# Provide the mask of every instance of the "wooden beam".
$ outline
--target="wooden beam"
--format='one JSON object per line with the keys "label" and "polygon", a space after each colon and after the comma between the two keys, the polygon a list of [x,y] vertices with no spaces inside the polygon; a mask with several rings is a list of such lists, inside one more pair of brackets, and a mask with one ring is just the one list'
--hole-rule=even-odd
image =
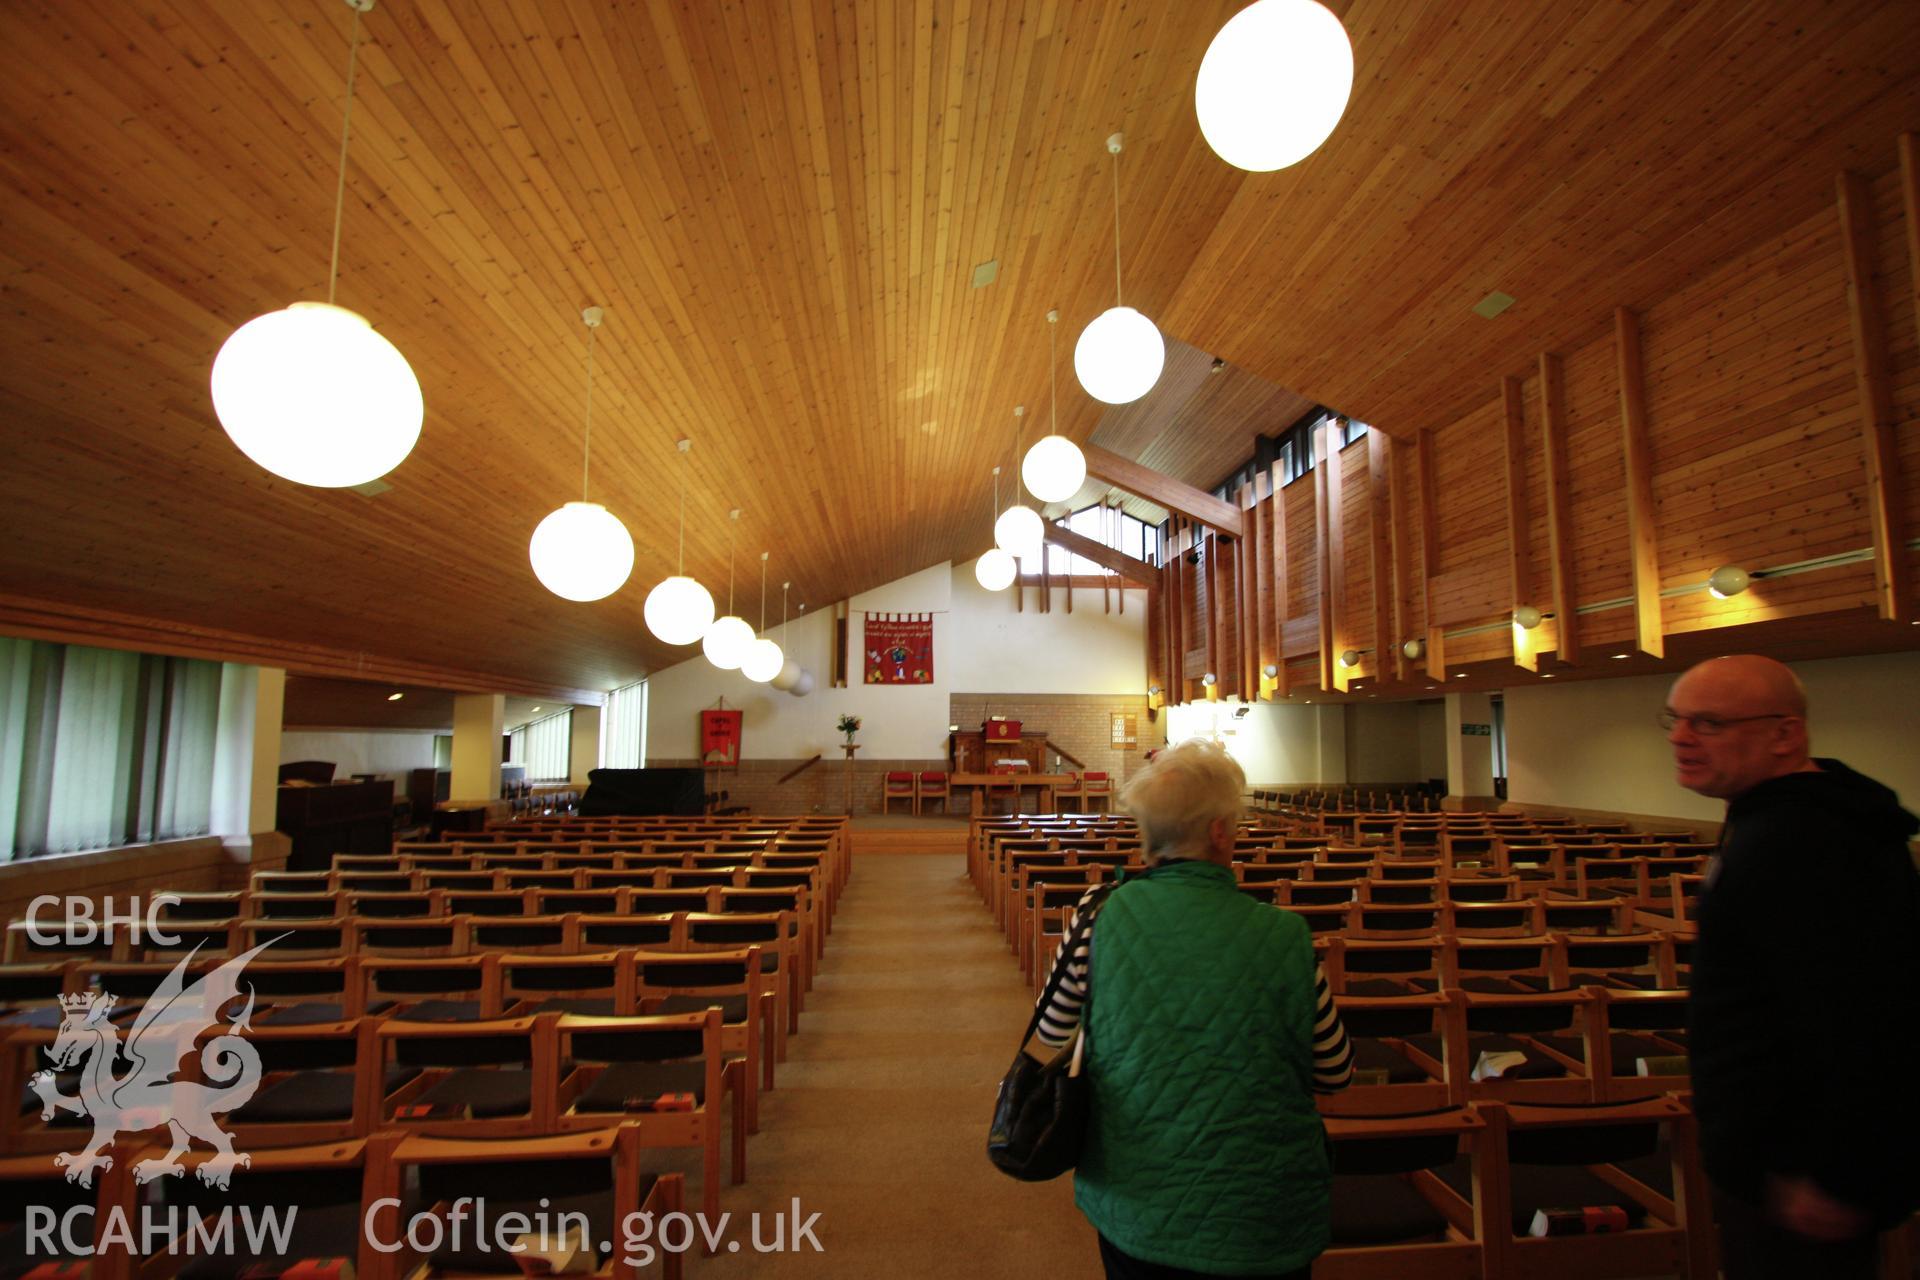
{"label": "wooden beam", "polygon": [[1916,314],[1920,314],[1920,135],[1905,131],[1898,140],[1900,183],[1907,244],[1908,273]]}
{"label": "wooden beam", "polygon": [[1571,664],[1579,661],[1577,598],[1573,571],[1572,518],[1566,448],[1566,421],[1563,368],[1559,356],[1543,351],[1539,359],[1542,437],[1545,459],[1550,558],[1559,661]]}
{"label": "wooden beam", "polygon": [[[1882,620],[1908,621],[1912,606],[1893,409],[1885,321],[1876,282],[1873,214],[1870,183],[1858,173],[1844,172],[1838,178],[1838,202],[1848,283],[1847,298],[1859,390],[1865,474],[1865,495],[1873,541],[1876,603]],[[1903,139],[1903,183],[1910,174],[1908,134]]]}
{"label": "wooden beam", "polygon": [[1313,470],[1316,539],[1314,552],[1318,583],[1317,633],[1319,685],[1322,692],[1331,692],[1335,688],[1333,623],[1335,610],[1331,607],[1331,560],[1329,552],[1331,541],[1327,429],[1323,426],[1313,429],[1311,446],[1316,454],[1316,464]]}
{"label": "wooden beam", "polygon": [[1268,503],[1270,519],[1270,537],[1269,556],[1273,597],[1272,616],[1274,632],[1271,660],[1277,669],[1274,698],[1288,697],[1289,686],[1285,632],[1289,618],[1288,539],[1281,464],[1275,461],[1271,471]]}
{"label": "wooden beam", "polygon": [[1370,430],[1366,436],[1368,456],[1369,558],[1372,591],[1375,683],[1390,683],[1397,677],[1397,668],[1393,661],[1395,651],[1394,568],[1391,534],[1394,512],[1392,502],[1392,441],[1384,432]]}
{"label": "wooden beam", "polygon": [[1420,510],[1421,549],[1421,578],[1428,584],[1439,575],[1440,565],[1437,513],[1434,491],[1435,464],[1433,458],[1433,431],[1423,430],[1418,433],[1416,453],[1418,498]]}
{"label": "wooden beam", "polygon": [[1438,683],[1443,683],[1447,677],[1445,653],[1445,630],[1439,626],[1428,626],[1424,659],[1426,673],[1430,679]]}
{"label": "wooden beam", "polygon": [[1246,514],[1249,546],[1248,562],[1253,640],[1252,662],[1256,675],[1253,700],[1260,700],[1265,694],[1265,667],[1273,663],[1271,592],[1272,574],[1271,551],[1271,534],[1267,526],[1268,503],[1259,495],[1261,477],[1257,472],[1250,488],[1253,504],[1251,511]]}
{"label": "wooden beam", "polygon": [[1401,476],[1402,467],[1391,464],[1391,456],[1388,471],[1389,508],[1391,515],[1389,552],[1392,568],[1392,589],[1394,605],[1393,656],[1395,679],[1402,684],[1411,682],[1414,668],[1402,647],[1406,638],[1414,632],[1412,600],[1410,593],[1413,575],[1407,561],[1406,530],[1407,496]]}
{"label": "wooden beam", "polygon": [[1205,672],[1215,674],[1217,687],[1224,674],[1221,670],[1221,615],[1223,584],[1220,569],[1215,530],[1208,528],[1203,534],[1201,543],[1205,588],[1207,593],[1204,637],[1205,647]]}
{"label": "wooden beam", "polygon": [[1054,522],[1046,524],[1044,540],[1120,575],[1130,583],[1140,586],[1151,586],[1156,580],[1157,572],[1153,567],[1118,550]]}
{"label": "wooden beam", "polygon": [[1181,520],[1176,514],[1169,519],[1169,566],[1172,580],[1169,603],[1172,644],[1169,687],[1172,702],[1183,704],[1189,701],[1186,672],[1188,612],[1188,591],[1191,566],[1186,563],[1179,535]]}
{"label": "wooden beam", "polygon": [[1096,446],[1083,446],[1088,475],[1234,537],[1242,535],[1241,515],[1232,505],[1208,493]]}
{"label": "wooden beam", "polygon": [[1329,576],[1323,582],[1321,607],[1323,611],[1322,633],[1331,648],[1325,664],[1331,668],[1334,689],[1345,693],[1355,670],[1338,663],[1338,656],[1347,642],[1346,558],[1344,484],[1344,467],[1341,447],[1332,439],[1333,424],[1329,423],[1320,429],[1325,451],[1324,462],[1325,491],[1328,497],[1325,520],[1328,535],[1325,556]]}
{"label": "wooden beam", "polygon": [[1656,514],[1653,502],[1641,335],[1638,315],[1623,306],[1615,311],[1616,351],[1621,413],[1627,526],[1635,616],[1636,646],[1642,652],[1655,657],[1664,657],[1664,636],[1658,564]]}
{"label": "wooden beam", "polygon": [[[1521,380],[1510,376],[1502,380],[1505,423],[1505,492],[1509,557],[1510,609],[1536,604],[1530,570],[1525,455],[1525,427]],[[1527,670],[1537,670],[1538,663],[1529,632],[1514,624],[1510,627],[1514,665]]]}
{"label": "wooden beam", "polygon": [[1259,517],[1256,478],[1240,490],[1238,495],[1245,533],[1233,548],[1239,606],[1236,628],[1241,677],[1240,694],[1245,702],[1257,701],[1259,693],[1258,587],[1256,547]]}

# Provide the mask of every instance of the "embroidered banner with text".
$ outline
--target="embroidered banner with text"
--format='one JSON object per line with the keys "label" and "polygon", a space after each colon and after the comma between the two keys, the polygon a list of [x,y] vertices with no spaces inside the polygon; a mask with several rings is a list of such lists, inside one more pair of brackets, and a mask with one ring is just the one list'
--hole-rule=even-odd
{"label": "embroidered banner with text", "polygon": [[865,682],[871,684],[929,684],[933,682],[933,615],[927,614],[866,613],[865,618]]}

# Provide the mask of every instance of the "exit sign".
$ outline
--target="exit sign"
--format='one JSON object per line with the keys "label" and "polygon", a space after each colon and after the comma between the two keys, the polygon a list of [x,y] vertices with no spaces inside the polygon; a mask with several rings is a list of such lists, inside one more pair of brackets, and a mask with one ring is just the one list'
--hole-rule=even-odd
{"label": "exit sign", "polygon": [[1491,726],[1487,724],[1463,723],[1460,731],[1463,736],[1491,736]]}

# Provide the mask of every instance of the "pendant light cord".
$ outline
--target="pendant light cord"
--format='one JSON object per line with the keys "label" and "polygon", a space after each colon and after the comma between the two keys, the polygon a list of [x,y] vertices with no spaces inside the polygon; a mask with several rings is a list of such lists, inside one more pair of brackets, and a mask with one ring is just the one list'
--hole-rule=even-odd
{"label": "pendant light cord", "polygon": [[1050,348],[1050,429],[1052,434],[1057,435],[1057,310],[1048,313]]}
{"label": "pendant light cord", "polygon": [[1123,306],[1121,290],[1121,244],[1120,193],[1118,175],[1119,151],[1114,149],[1113,155],[1112,173],[1114,204],[1116,280],[1116,306]]}
{"label": "pendant light cord", "polygon": [[737,525],[737,512],[730,517],[729,546],[729,580],[728,613],[731,617],[734,613],[735,551],[734,530]]}
{"label": "pendant light cord", "polygon": [[583,447],[582,503],[588,501],[588,482],[590,458],[591,422],[594,365],[593,360],[595,327],[589,324],[588,331],[587,356],[586,366],[587,370],[585,412],[585,427]]}
{"label": "pendant light cord", "polygon": [[686,484],[686,468],[690,463],[690,457],[683,463],[678,506],[678,533],[677,574],[684,577],[684,515]]}
{"label": "pendant light cord", "polygon": [[760,605],[760,631],[765,632],[765,606],[767,559],[767,553],[763,552],[761,560],[762,568],[761,598]]}
{"label": "pendant light cord", "polygon": [[331,306],[335,300],[348,151],[353,95],[357,62],[357,49],[360,27],[360,9],[354,6],[343,119],[328,288],[328,302]]}

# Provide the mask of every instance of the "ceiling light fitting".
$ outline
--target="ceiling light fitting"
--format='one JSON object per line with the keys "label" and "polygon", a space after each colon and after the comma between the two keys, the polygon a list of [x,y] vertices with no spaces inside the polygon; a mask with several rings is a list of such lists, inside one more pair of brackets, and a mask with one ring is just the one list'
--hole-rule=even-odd
{"label": "ceiling light fitting", "polygon": [[[1017,573],[1017,567],[1012,556],[1000,546],[995,545],[977,559],[975,566],[976,580],[983,589],[992,592],[1004,590],[1012,583]],[[1001,469],[996,465],[992,470],[993,479],[993,496],[990,517],[998,510],[997,484]],[[996,520],[994,528],[997,537],[998,525]]]}
{"label": "ceiling light fitting", "polygon": [[1708,591],[1717,599],[1726,599],[1744,592],[1751,583],[1753,575],[1742,567],[1727,565],[1715,568],[1707,579]]}
{"label": "ceiling light fitting", "polygon": [[1050,433],[1029,449],[1022,463],[1022,477],[1028,490],[1043,502],[1066,502],[1078,493],[1086,478],[1085,455],[1073,441],[1059,434],[1057,422],[1057,308],[1047,312],[1050,361]]}
{"label": "ceiling light fitting", "polygon": [[1351,95],[1354,73],[1351,42],[1337,16],[1313,0],[1259,0],[1232,17],[1213,38],[1195,78],[1195,108],[1201,132],[1216,155],[1239,169],[1266,173],[1295,164],[1316,150],[1334,130]]}
{"label": "ceiling light fitting", "polygon": [[592,602],[609,596],[625,583],[631,572],[634,556],[632,538],[624,524],[601,504],[588,501],[592,406],[594,336],[605,315],[601,307],[587,307],[581,314],[587,332],[585,419],[583,446],[582,498],[554,510],[542,520],[529,541],[529,560],[536,576],[553,594],[577,602]]}
{"label": "ceiling light fitting", "polygon": [[708,629],[702,639],[703,653],[714,666],[723,670],[738,670],[749,648],[755,642],[755,635],[750,625],[734,611],[735,555],[735,535],[741,511],[736,508],[729,512],[729,579],[728,614],[716,620]]}
{"label": "ceiling light fitting", "polygon": [[1144,396],[1157,382],[1165,363],[1165,342],[1153,321],[1123,303],[1121,288],[1121,257],[1118,158],[1124,143],[1123,133],[1114,133],[1105,144],[1113,158],[1116,282],[1116,304],[1089,323],[1078,338],[1074,355],[1075,372],[1084,389],[1097,400],[1116,405],[1130,403]]}
{"label": "ceiling light fitting", "polygon": [[1512,615],[1512,620],[1514,625],[1524,630],[1531,630],[1536,628],[1541,624],[1544,615],[1537,607],[1530,605],[1522,605],[1515,608]]}
{"label": "ceiling light fitting", "polygon": [[[805,672],[791,656],[786,656],[780,670],[770,682],[772,688],[791,693]],[[782,582],[781,630],[780,643],[783,653],[791,654],[787,644],[787,622],[789,582]]]}
{"label": "ceiling light fitting", "polygon": [[[784,655],[779,644],[769,637],[763,636],[751,644],[743,658],[740,667],[741,673],[754,683],[769,683],[780,673],[784,664]],[[763,551],[760,557],[762,568],[761,601],[761,629],[765,630],[765,599],[767,564],[770,553]]]}
{"label": "ceiling light fitting", "polygon": [[419,380],[399,350],[360,315],[335,304],[348,149],[361,13],[372,9],[372,0],[345,0],[353,12],[326,302],[297,302],[247,321],[226,339],[212,365],[210,389],[216,416],[235,445],[265,471],[313,487],[346,488],[374,480],[393,470],[410,454],[420,435],[424,409]]}
{"label": "ceiling light fitting", "polygon": [[1418,660],[1425,654],[1425,643],[1419,638],[1410,638],[1401,644],[1401,652],[1408,660]]}
{"label": "ceiling light fitting", "polygon": [[712,596],[700,583],[684,574],[684,515],[687,468],[690,464],[691,440],[682,438],[676,446],[683,457],[678,516],[678,553],[676,573],[657,584],[648,595],[644,608],[644,618],[649,631],[661,642],[672,645],[690,645],[702,639],[713,621],[714,611]]}
{"label": "ceiling light fitting", "polygon": [[[1043,551],[1044,535],[1044,522],[1035,510],[1017,501],[1014,505],[1001,512],[995,523],[994,529],[996,544],[1011,555],[1022,560],[1030,560],[1038,557]],[[1015,406],[1014,455],[1016,460],[1020,458],[1020,421],[1024,414],[1024,406]]]}

